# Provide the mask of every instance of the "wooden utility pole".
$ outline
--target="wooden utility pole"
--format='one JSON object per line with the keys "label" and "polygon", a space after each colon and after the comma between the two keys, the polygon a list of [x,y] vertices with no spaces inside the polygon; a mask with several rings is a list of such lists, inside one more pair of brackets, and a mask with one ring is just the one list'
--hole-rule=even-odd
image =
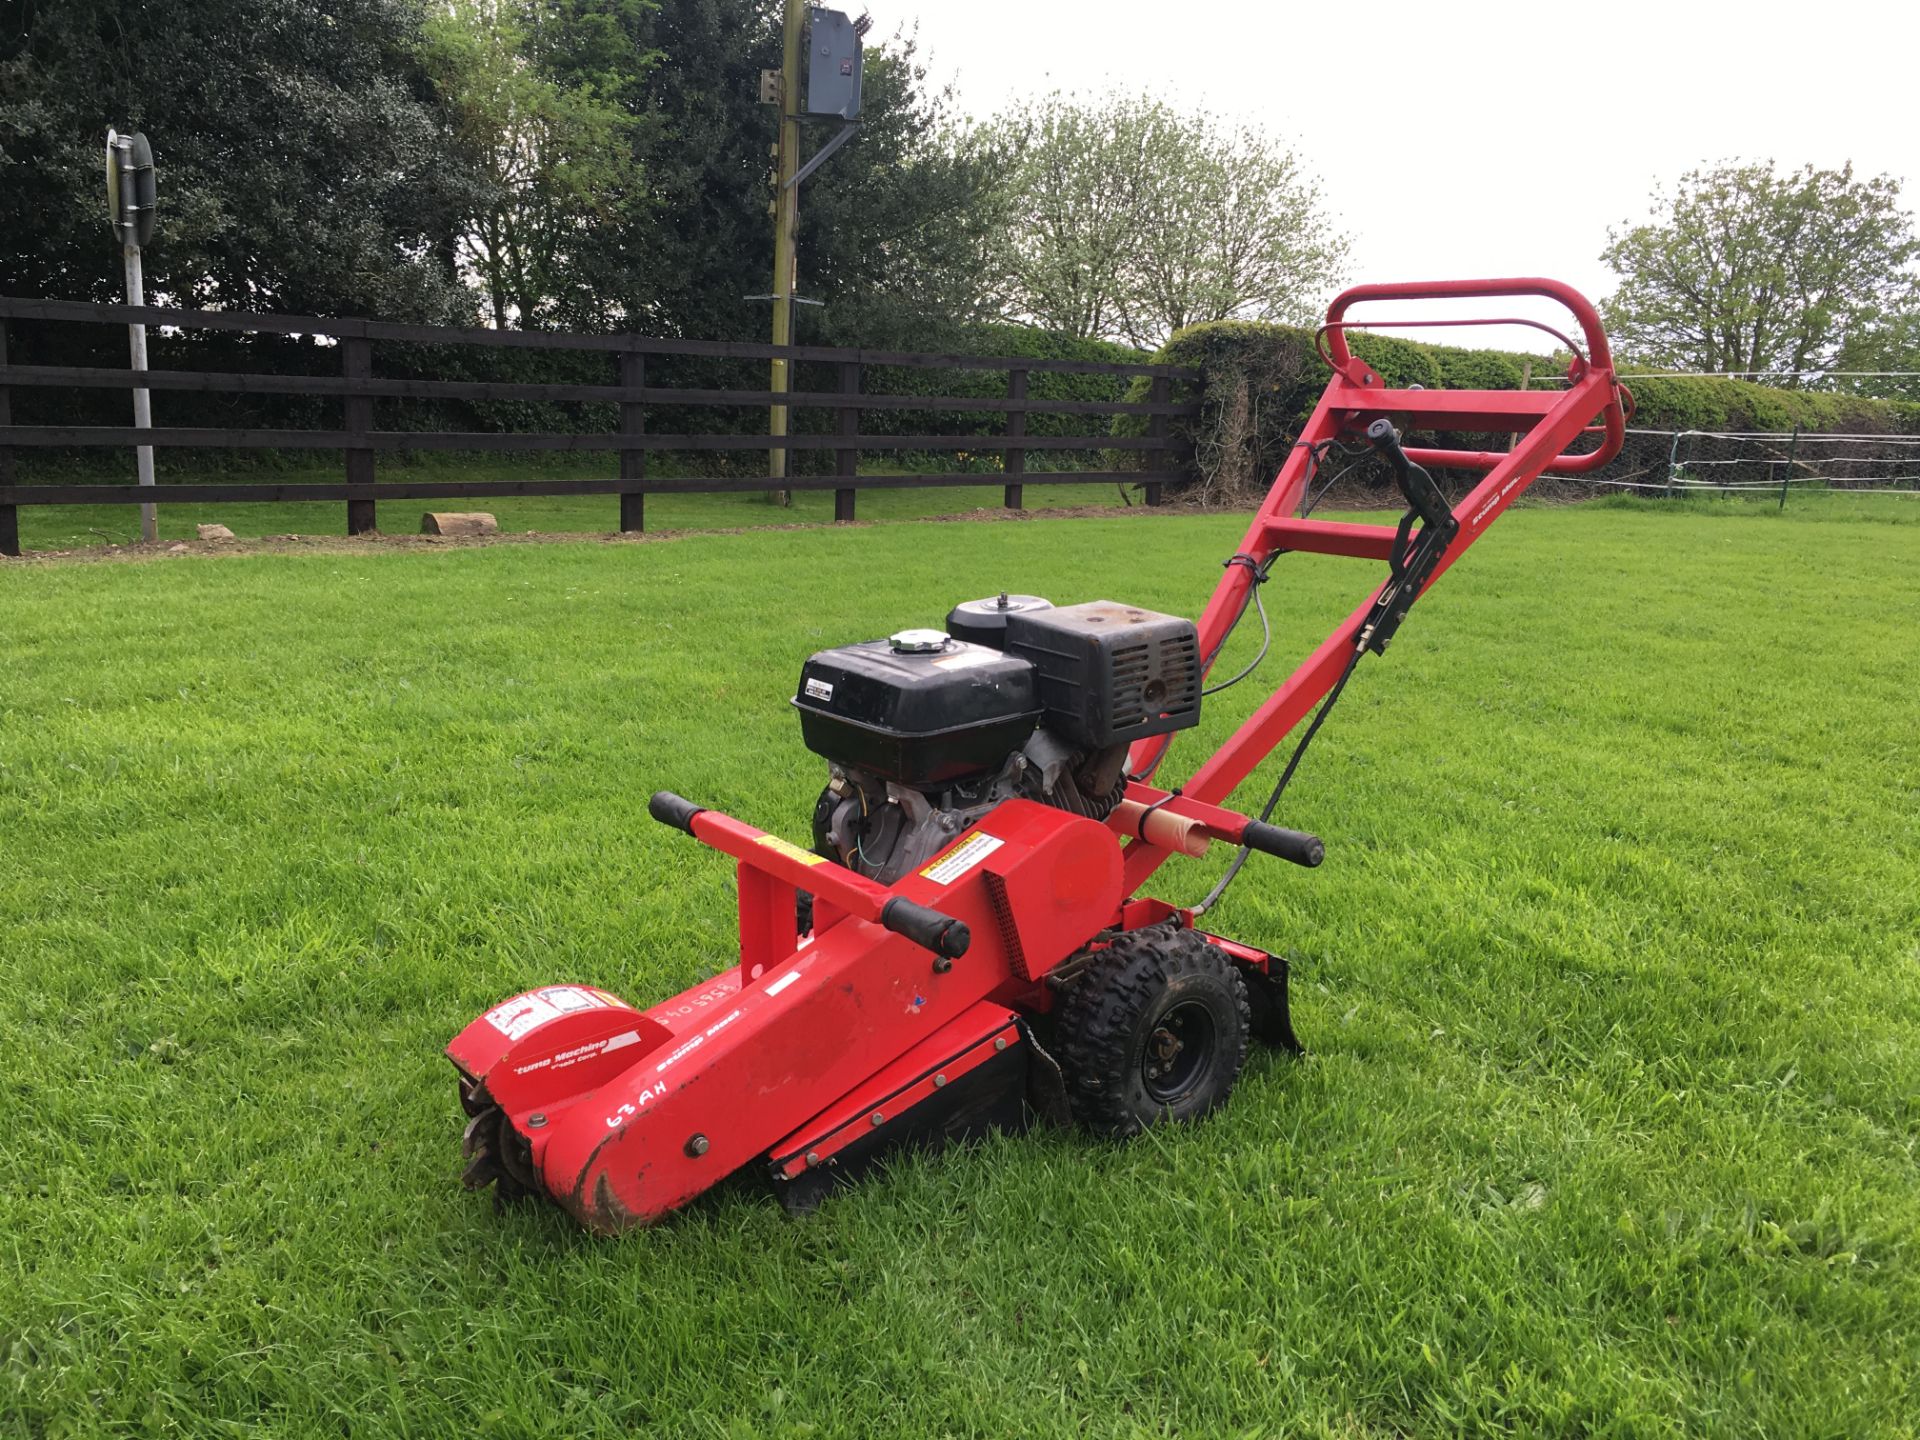
{"label": "wooden utility pole", "polygon": [[[806,0],[784,0],[783,57],[778,102],[779,114],[776,173],[774,270],[772,288],[772,344],[783,347],[792,344],[792,307],[796,281],[796,229],[799,186],[793,181],[799,164],[800,71]],[[779,395],[789,392],[789,363],[784,357],[771,360],[769,389]],[[769,411],[769,435],[777,441],[788,434],[788,406],[776,402]],[[788,452],[783,445],[769,449],[769,474],[779,481],[787,476]],[[781,505],[791,504],[791,491],[778,489],[771,496]]]}

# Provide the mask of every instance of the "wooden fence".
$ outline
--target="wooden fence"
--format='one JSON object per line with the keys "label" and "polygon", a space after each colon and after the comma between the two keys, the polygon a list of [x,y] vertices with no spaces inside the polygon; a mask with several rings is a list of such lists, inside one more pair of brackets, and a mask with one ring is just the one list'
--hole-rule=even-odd
{"label": "wooden fence", "polygon": [[[961,485],[1002,485],[1006,506],[1021,507],[1026,484],[1120,482],[1144,485],[1148,504],[1158,503],[1162,483],[1180,477],[1168,420],[1197,413],[1198,404],[1172,401],[1172,381],[1197,378],[1198,371],[1175,366],[922,353],[600,335],[445,328],[364,320],[262,315],[0,297],[0,553],[19,554],[17,507],[27,505],[343,500],[347,534],[372,532],[380,500],[603,494],[619,496],[619,530],[640,531],[646,494],[833,489],[836,521],[852,520],[861,489]],[[158,327],[267,336],[329,337],[339,355],[339,376],[277,373],[8,363],[8,322]],[[339,483],[15,483],[14,449],[137,446],[341,451],[345,459]],[[13,424],[11,391],[35,388],[122,391],[140,389],[236,396],[318,397],[341,402],[339,430]],[[793,433],[779,443],[790,455],[831,450],[833,473],[759,477],[649,476],[647,457],[665,452],[768,451],[772,442],[761,433],[657,433],[647,429],[648,410],[655,407],[766,407],[782,398],[791,411],[832,410],[836,423],[829,433]],[[608,384],[381,378],[375,350],[381,343],[604,353],[608,358]],[[375,400],[601,402],[617,406],[617,429],[555,432],[375,429]],[[619,473],[608,477],[473,481],[379,480],[376,461],[382,451],[614,451]],[[776,395],[770,390],[649,387],[646,366],[657,355],[833,366],[838,388]],[[1006,374],[1005,397],[868,393],[862,385],[873,367],[997,371]],[[1147,401],[1029,399],[1028,378],[1037,371],[1148,378]],[[861,413],[884,411],[982,413],[1002,417],[994,434],[861,434]],[[873,452],[1000,453],[1000,470],[859,474],[861,456]],[[1144,416],[1145,435],[1083,434],[1028,434],[1033,415]],[[1069,452],[1143,452],[1139,469],[1028,469],[1029,454]]]}

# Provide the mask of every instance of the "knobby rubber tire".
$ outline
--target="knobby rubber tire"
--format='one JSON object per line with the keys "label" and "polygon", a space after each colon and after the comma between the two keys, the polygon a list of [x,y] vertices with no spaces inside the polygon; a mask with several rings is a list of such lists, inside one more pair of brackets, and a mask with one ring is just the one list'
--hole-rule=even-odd
{"label": "knobby rubber tire", "polygon": [[[1152,1123],[1196,1121],[1226,1100],[1245,1062],[1252,1016],[1245,984],[1234,961],[1191,931],[1158,926],[1125,934],[1100,953],[1067,993],[1058,1015],[1057,1043],[1073,1115],[1092,1132],[1116,1138],[1130,1138]],[[1154,1096],[1147,1077],[1148,1049],[1163,1019],[1178,1014],[1207,1019],[1212,1026],[1210,1054],[1175,1096]]]}

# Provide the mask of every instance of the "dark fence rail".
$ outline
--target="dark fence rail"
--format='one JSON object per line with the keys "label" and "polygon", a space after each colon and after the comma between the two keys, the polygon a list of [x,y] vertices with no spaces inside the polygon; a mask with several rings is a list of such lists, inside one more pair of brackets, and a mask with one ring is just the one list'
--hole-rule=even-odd
{"label": "dark fence rail", "polygon": [[[645,495],[832,489],[836,520],[852,520],[860,489],[1000,485],[1007,507],[1020,508],[1026,484],[1120,482],[1142,484],[1149,504],[1159,503],[1162,484],[1182,478],[1169,420],[1196,416],[1199,404],[1172,401],[1172,381],[1198,379],[1197,369],[1153,364],[974,355],[440,327],[363,320],[215,312],[0,297],[0,553],[19,554],[17,506],[59,504],[124,504],[304,500],[344,501],[348,534],[372,532],[379,500],[617,494],[621,531],[643,529]],[[243,336],[324,337],[338,356],[338,375],[164,368],[142,372],[104,365],[8,363],[9,322],[237,332]],[[141,446],[220,450],[338,450],[344,457],[340,483],[262,481],[164,484],[16,483],[13,450]],[[225,397],[293,397],[339,403],[338,428],[221,427],[14,423],[13,394],[129,391],[136,389]],[[767,451],[776,447],[766,434],[648,430],[649,410],[760,409],[781,401],[793,413],[829,412],[830,428],[787,435],[776,446],[793,458],[830,451],[832,471],[771,476],[649,476],[649,455]],[[459,380],[375,375],[377,343],[599,354],[608,357],[611,383]],[[596,478],[467,481],[377,480],[377,454],[419,450],[616,453],[617,474]],[[570,404],[606,407],[612,428],[553,430],[376,429],[375,401]],[[648,385],[646,367],[652,357],[692,357],[705,361],[787,361],[831,369],[838,387],[794,390],[781,397],[768,389]],[[867,393],[863,382],[880,368],[1004,372],[1005,395]],[[1029,396],[1030,378],[1051,373],[1149,380],[1145,401],[1064,399]],[[1000,469],[859,474],[860,458],[870,452],[999,454]],[[1146,419],[1147,434],[1029,432],[1030,417],[1135,417]],[[909,425],[953,413],[972,427],[964,432],[861,432],[861,412],[894,413]],[[1107,468],[1028,469],[1029,454],[1102,455]],[[1138,467],[1111,468],[1124,457]]]}

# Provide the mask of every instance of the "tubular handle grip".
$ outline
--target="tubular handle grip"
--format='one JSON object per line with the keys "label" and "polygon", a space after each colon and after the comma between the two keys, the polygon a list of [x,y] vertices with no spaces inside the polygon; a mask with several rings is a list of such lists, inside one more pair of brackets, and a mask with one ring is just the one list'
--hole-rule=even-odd
{"label": "tubular handle grip", "polygon": [[1240,843],[1250,849],[1285,860],[1305,868],[1318,867],[1326,857],[1322,840],[1312,834],[1271,825],[1257,820],[1250,820],[1241,835]]}
{"label": "tubular handle grip", "polygon": [[672,792],[663,790],[653,793],[648,802],[648,811],[655,820],[681,830],[693,835],[692,824],[695,817],[703,812],[706,807],[699,806]]}
{"label": "tubular handle grip", "polygon": [[970,928],[961,921],[897,895],[886,902],[881,911],[881,924],[887,929],[938,955],[951,959],[963,956],[970,946]]}
{"label": "tubular handle grip", "polygon": [[1374,447],[1392,466],[1403,485],[1412,467],[1411,462],[1401,444],[1399,433],[1390,420],[1383,417],[1375,420],[1368,426],[1366,433],[1368,439]]}

